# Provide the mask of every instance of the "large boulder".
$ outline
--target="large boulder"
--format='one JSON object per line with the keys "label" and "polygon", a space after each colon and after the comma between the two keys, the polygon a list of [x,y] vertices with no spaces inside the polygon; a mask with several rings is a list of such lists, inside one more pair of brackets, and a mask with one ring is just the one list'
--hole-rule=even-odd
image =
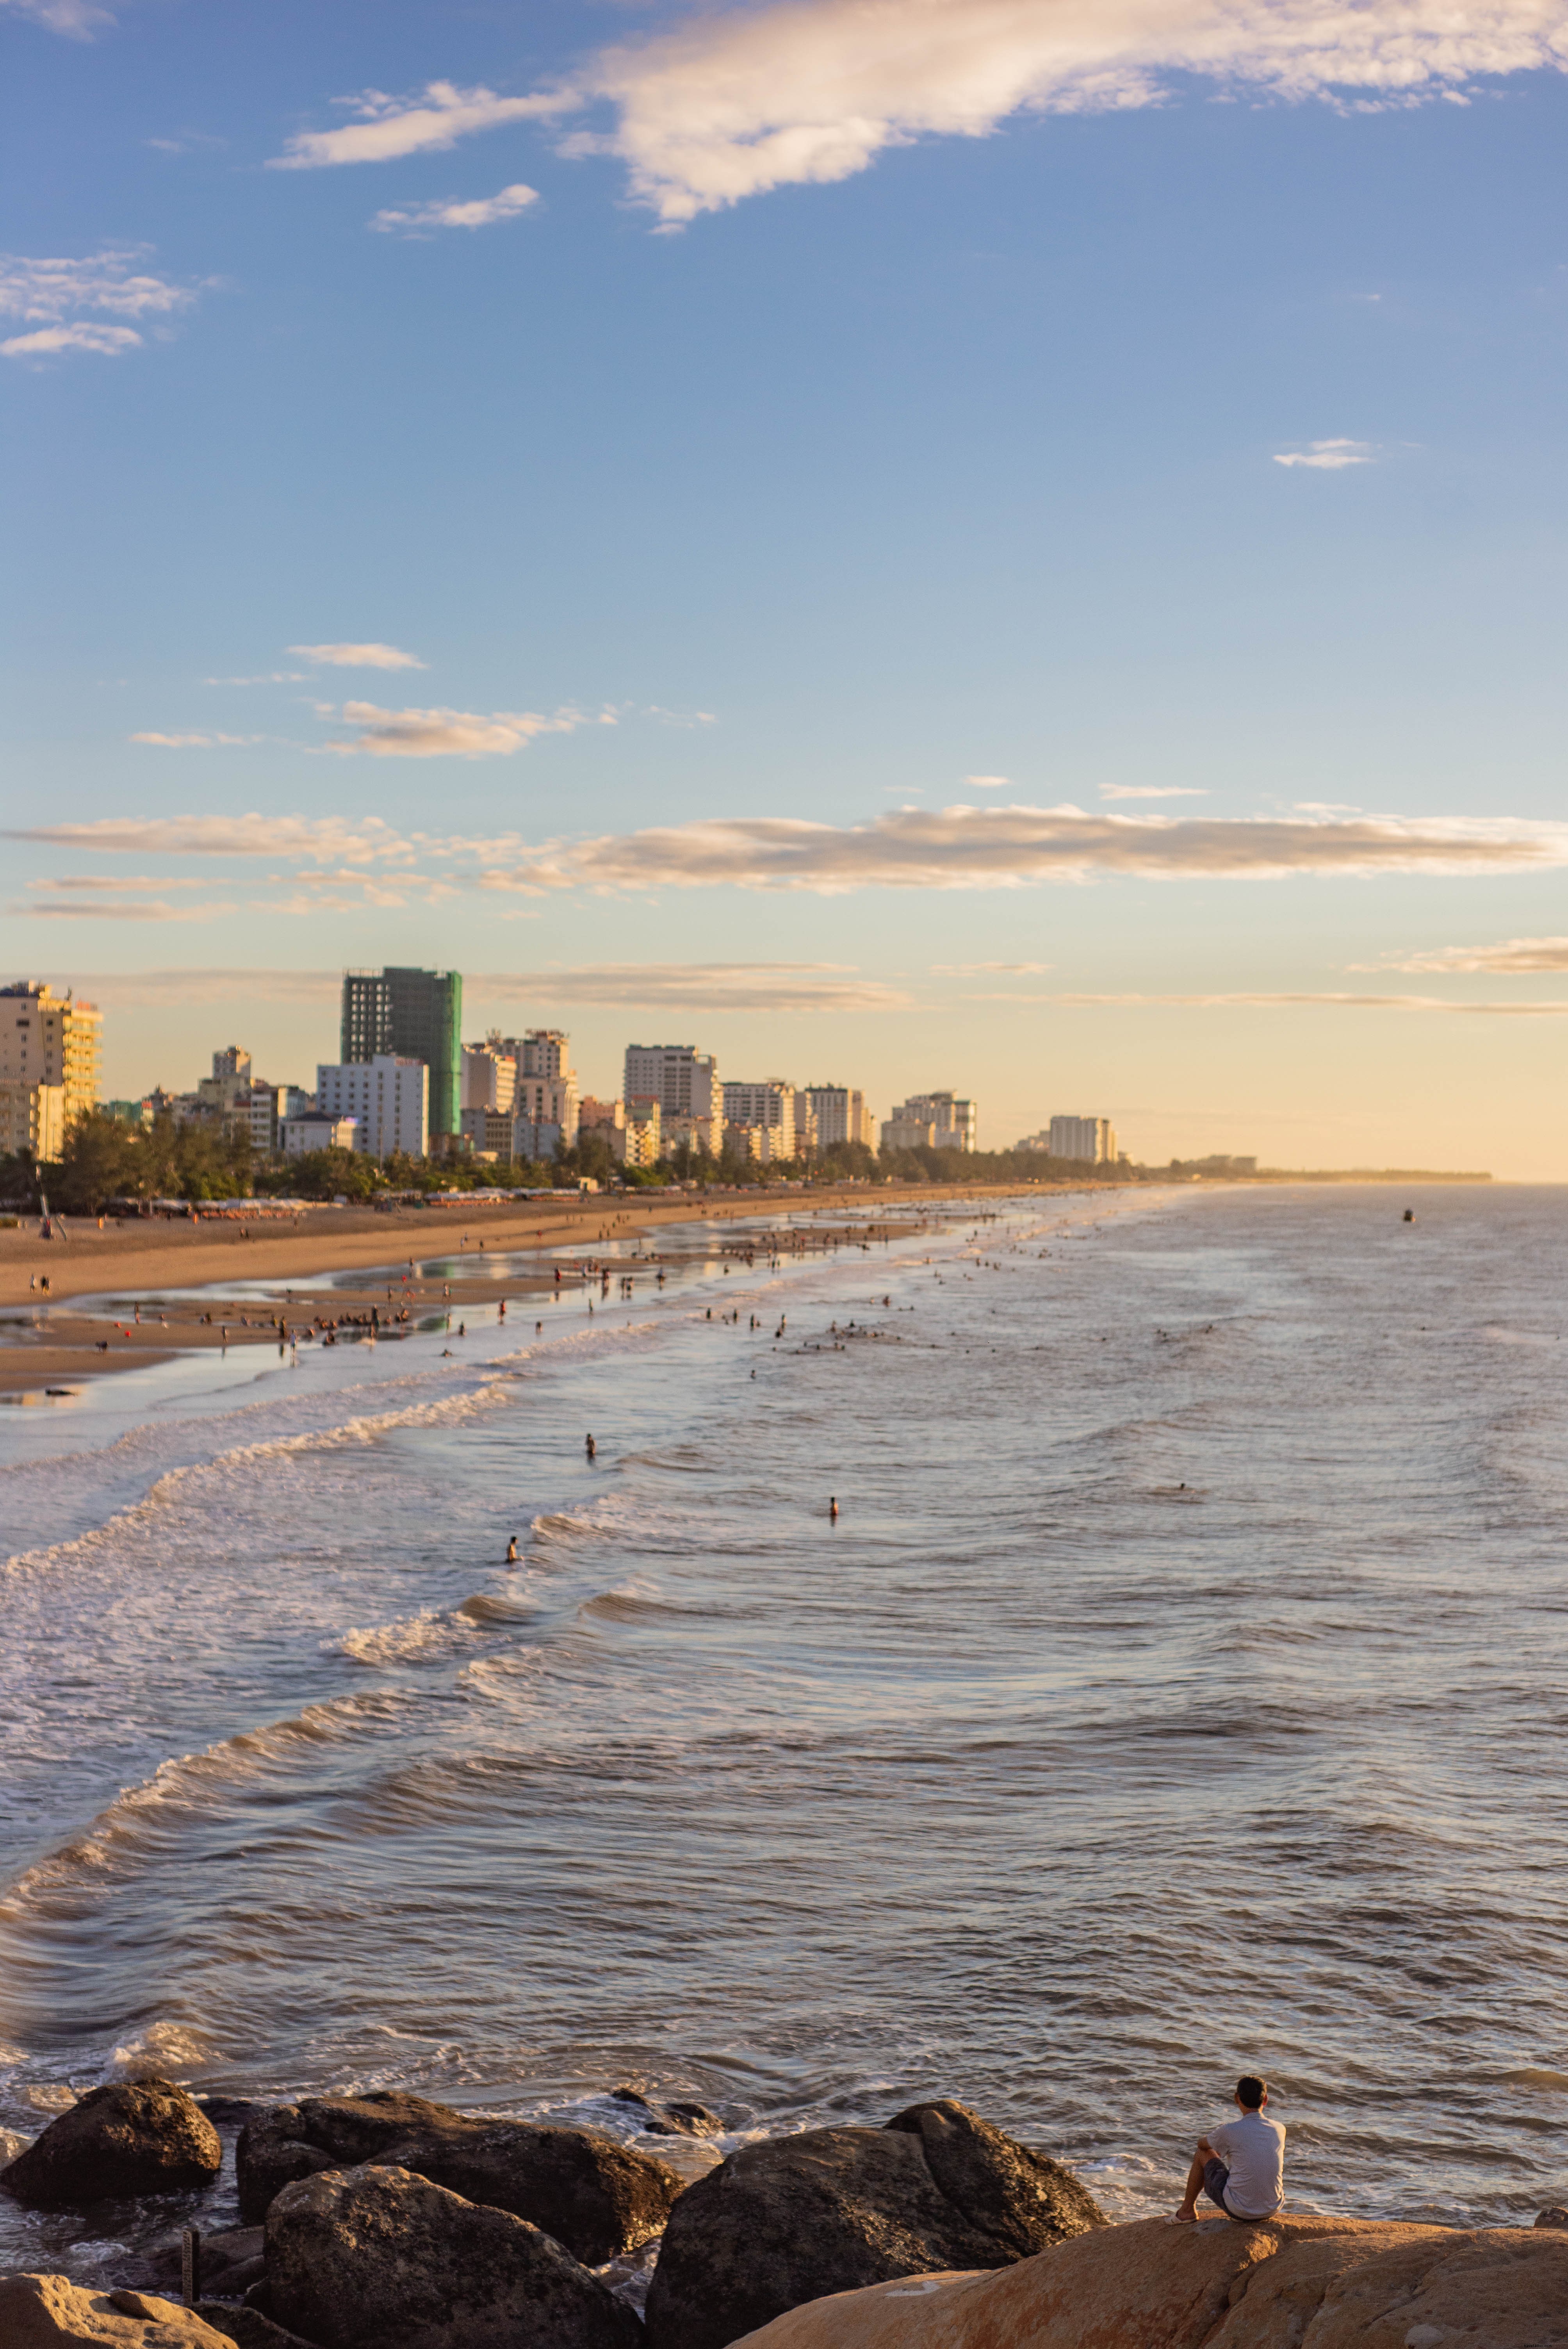
{"label": "large boulder", "polygon": [[198,2302],[196,2312],[213,2330],[240,2349],[315,2349],[315,2345],[304,2342],[253,2308],[205,2301]]}
{"label": "large boulder", "polygon": [[954,2101],[911,2106],[881,2128],[848,2127],[816,2130],[746,2146],[687,2189],[671,2212],[647,2302],[647,2349],[718,2349],[801,2302],[887,2280],[942,2270],[995,2269],[1108,2222],[1090,2195],[1065,2166],[1011,2139]]}
{"label": "large boulder", "polygon": [[326,2349],[640,2349],[642,2328],[629,2308],[547,2234],[508,2211],[476,2204],[403,2168],[372,2166],[316,2175],[285,2187],[273,2200],[266,2221],[268,2302],[273,2320]]}
{"label": "large boulder", "polygon": [[77,2287],[58,2274],[13,2272],[0,2276],[0,2343],[6,2349],[232,2349],[222,2334],[211,2328],[197,2313],[160,2298],[129,2290],[98,2292]]}
{"label": "large boulder", "polygon": [[159,2076],[147,2077],[95,2088],[57,2118],[0,2173],[0,2185],[28,2207],[44,2209],[78,2208],[103,2200],[200,2189],[211,2183],[222,2167],[222,2144],[212,2126],[184,2089]]}
{"label": "large boulder", "polygon": [[242,2219],[258,2223],[283,2186],[327,2170],[372,2162],[411,2171],[470,2200],[510,2212],[543,2230],[585,2264],[599,2265],[659,2233],[685,2182],[674,2170],[601,2132],[567,2127],[476,2118],[402,2091],[380,2091],[360,2097],[310,2097],[253,2116],[241,2134],[235,2158]]}
{"label": "large boulder", "polygon": [[1243,2227],[1222,2219],[1191,2228],[1155,2219],[1104,2230],[997,2273],[912,2277],[797,2308],[745,2338],[745,2349],[1295,2349],[1305,2336],[1314,2349],[1568,2349],[1568,2240],[1550,2230],[1465,2230],[1332,2218],[1279,2219]]}

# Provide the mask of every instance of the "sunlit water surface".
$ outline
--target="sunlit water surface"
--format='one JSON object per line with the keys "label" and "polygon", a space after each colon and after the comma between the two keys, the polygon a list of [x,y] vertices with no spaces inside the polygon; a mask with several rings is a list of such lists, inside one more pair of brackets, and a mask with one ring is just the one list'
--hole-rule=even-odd
{"label": "sunlit water surface", "polygon": [[[1568,1192],[1417,1191],[1365,1187],[1012,1202],[990,1221],[948,1209],[888,1245],[779,1261],[737,1262],[735,1226],[658,1234],[667,1286],[639,1265],[630,1302],[568,1280],[561,1303],[467,1313],[468,1333],[130,1373],[60,1409],[0,1413],[4,1692],[0,1725],[0,2119],[20,2140],[87,2084],[149,2065],[233,2096],[387,2085],[521,2114],[555,2110],[632,2133],[606,2094],[622,2082],[714,2105],[730,2136],[882,2116],[918,2095],[953,2095],[1076,2165],[1115,2214],[1160,2208],[1239,2068],[1266,2070],[1289,2137],[1292,2201],[1377,2215],[1526,2222],[1568,2184],[1568,1837],[1561,1792],[1568,1644]],[[124,2277],[129,2253],[195,2211],[216,2224],[232,2209],[228,2178],[204,2203],[43,2219],[0,2200],[0,2262]]]}

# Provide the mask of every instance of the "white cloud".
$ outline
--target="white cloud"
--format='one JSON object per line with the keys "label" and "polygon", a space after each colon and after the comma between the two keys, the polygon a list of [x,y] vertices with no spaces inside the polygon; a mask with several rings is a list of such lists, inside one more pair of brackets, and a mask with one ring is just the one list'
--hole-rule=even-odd
{"label": "white cloud", "polygon": [[606,139],[568,143],[607,147],[625,160],[635,195],[672,225],[780,185],[840,181],[868,167],[879,153],[928,135],[985,136],[1018,111],[1068,112],[1157,105],[1183,77],[1197,76],[1223,89],[1396,105],[1460,91],[1476,78],[1568,64],[1568,31],[1560,0],[1490,0],[1461,13],[1443,0],[1348,7],[1342,0],[775,0],[777,4],[705,16],[676,31],[602,52],[583,82],[615,105],[619,121]]}
{"label": "white cloud", "polygon": [[358,701],[344,704],[343,719],[360,730],[353,740],[326,746],[335,752],[409,757],[508,755],[543,733],[571,733],[586,723],[615,723],[613,714],[603,713],[595,720],[570,709],[553,714],[497,712],[487,716],[445,709],[389,710]]}
{"label": "white cloud", "polygon": [[508,186],[491,197],[471,201],[438,200],[405,209],[384,208],[374,215],[368,225],[377,232],[418,235],[441,228],[475,229],[516,217],[538,201],[538,191],[520,182]]}
{"label": "white cloud", "polygon": [[1038,962],[1017,962],[988,961],[959,965],[938,965],[930,967],[933,975],[942,977],[971,977],[992,973],[1015,976],[1043,975],[1054,967],[1048,964]]}
{"label": "white cloud", "polygon": [[195,301],[194,289],[176,285],[136,267],[148,248],[116,246],[83,258],[36,258],[0,254],[0,314],[20,318],[30,330],[0,342],[0,354],[12,357],[46,357],[75,350],[116,357],[141,345],[143,338],[137,327],[112,321],[168,317]]}
{"label": "white cloud", "polygon": [[214,904],[202,906],[173,906],[162,902],[97,904],[67,901],[15,905],[6,909],[11,915],[46,920],[83,919],[130,922],[205,921],[240,910],[232,904]]}
{"label": "white cloud", "polygon": [[0,6],[10,6],[22,16],[32,18],[54,31],[71,37],[88,38],[98,26],[112,21],[110,12],[88,0],[0,0]]}
{"label": "white cloud", "polygon": [[481,86],[464,90],[447,81],[430,82],[418,97],[398,98],[373,89],[334,102],[349,110],[356,119],[335,129],[297,133],[285,140],[286,154],[270,160],[269,169],[301,169],[391,160],[415,153],[451,148],[460,137],[509,123],[555,116],[578,102],[571,92],[560,90],[507,98]]}
{"label": "white cloud", "polygon": [[253,812],[235,816],[202,815],[143,819],[106,818],[12,829],[0,836],[95,852],[156,855],[181,854],[227,857],[261,856],[289,860],[384,861],[412,856],[416,849],[377,817],[356,821],[336,817],[273,816]]}
{"label": "white cloud", "polygon": [[894,988],[858,977],[850,966],[779,962],[748,964],[614,964],[501,974],[471,974],[465,982],[474,996],[562,1006],[594,1005],[714,1012],[727,1010],[786,1012],[882,1010],[906,1008],[909,999]]}
{"label": "white cloud", "polygon": [[211,687],[253,687],[262,685],[306,681],[304,672],[273,672],[250,677],[208,678],[202,681]]}
{"label": "white cloud", "polygon": [[1376,965],[1352,966],[1356,969],[1391,969],[1412,974],[1454,972],[1460,973],[1522,974],[1568,971],[1568,938],[1561,937],[1518,938],[1482,947],[1448,947],[1388,957]]}
{"label": "white cloud", "polygon": [[418,657],[395,647],[379,643],[341,643],[289,646],[288,652],[319,666],[375,668],[384,670],[422,669],[428,665]]}
{"label": "white cloud", "polygon": [[102,893],[143,892],[150,889],[193,889],[209,885],[204,879],[193,877],[146,876],[119,876],[98,874],[65,876],[28,881],[26,887],[32,891],[98,892]]}
{"label": "white cloud", "polygon": [[1283,467],[1324,470],[1341,470],[1375,461],[1373,444],[1346,439],[1334,439],[1311,442],[1303,450],[1275,454],[1273,460]]}
{"label": "white cloud", "polygon": [[1010,779],[1001,776],[972,774],[965,777],[965,787],[986,791],[1011,789]]}
{"label": "white cloud", "polygon": [[1139,786],[1110,783],[1099,786],[1101,796],[1111,801],[1152,800],[1210,795],[1206,787],[1156,786]]}
{"label": "white cloud", "polygon": [[510,874],[486,874],[482,885],[548,889],[579,885],[611,890],[667,886],[730,886],[836,893],[866,886],[933,888],[1016,886],[1041,881],[1080,882],[1099,876],[1267,878],[1291,874],[1452,873],[1554,866],[1568,863],[1568,824],[1510,820],[1384,817],[1353,821],[1131,816],[1078,810],[954,807],[941,811],[903,808],[845,828],[781,817],[714,819],[531,850]]}
{"label": "white cloud", "polygon": [[206,732],[170,733],[153,731],[139,731],[132,734],[129,740],[139,744],[169,749],[179,749],[252,746],[263,740],[261,736],[238,737],[225,733]]}

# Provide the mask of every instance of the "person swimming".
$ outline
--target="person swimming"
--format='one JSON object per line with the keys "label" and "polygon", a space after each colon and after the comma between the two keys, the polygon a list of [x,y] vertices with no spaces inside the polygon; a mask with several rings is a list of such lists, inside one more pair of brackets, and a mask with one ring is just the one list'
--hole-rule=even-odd
{"label": "person swimming", "polygon": [[514,1536],[509,1539],[504,1562],[510,1566],[519,1562],[518,1538]]}
{"label": "person swimming", "polygon": [[585,1454],[590,1464],[596,1459],[596,1441],[591,1433],[585,1436]]}
{"label": "person swimming", "polygon": [[839,1516],[839,1506],[835,1496],[830,1496],[830,1518],[831,1522],[837,1522]]}

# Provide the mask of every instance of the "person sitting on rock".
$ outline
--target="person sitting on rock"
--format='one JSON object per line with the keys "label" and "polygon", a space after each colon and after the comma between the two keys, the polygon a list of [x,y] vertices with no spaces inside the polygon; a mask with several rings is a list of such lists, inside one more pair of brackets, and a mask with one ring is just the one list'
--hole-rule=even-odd
{"label": "person sitting on rock", "polygon": [[1197,2223],[1197,2198],[1201,2191],[1230,2219],[1246,2223],[1270,2218],[1283,2204],[1284,2125],[1264,2116],[1268,2097],[1267,2083],[1257,2075],[1244,2075],[1237,2081],[1233,2097],[1241,2118],[1214,2129],[1210,2137],[1201,2138],[1188,2176],[1183,2201],[1176,2216],[1176,2223]]}

